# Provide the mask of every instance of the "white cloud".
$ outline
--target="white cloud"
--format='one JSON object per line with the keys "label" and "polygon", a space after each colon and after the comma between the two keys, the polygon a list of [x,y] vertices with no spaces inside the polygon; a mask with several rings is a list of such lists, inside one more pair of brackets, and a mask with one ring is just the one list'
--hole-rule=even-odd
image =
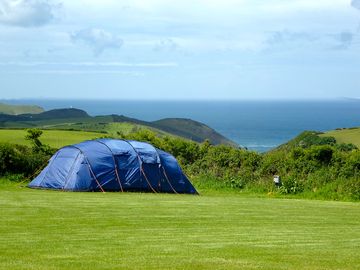
{"label": "white cloud", "polygon": [[353,7],[360,10],[360,0],[352,0],[351,4],[352,6]]}
{"label": "white cloud", "polygon": [[313,34],[302,32],[293,32],[286,30],[282,31],[278,31],[271,33],[269,37],[266,42],[268,45],[289,44],[295,43],[295,44],[301,41],[302,42],[313,42],[318,40],[319,36],[315,34]]}
{"label": "white cloud", "polygon": [[130,71],[108,70],[78,70],[70,69],[52,70],[46,69],[44,70],[28,70],[6,71],[0,71],[0,73],[11,74],[47,74],[52,75],[50,74],[59,75],[75,75],[90,74],[94,75],[105,74],[112,74],[125,76],[140,77],[145,76],[145,73],[139,72]]}
{"label": "white cloud", "polygon": [[119,49],[123,45],[123,41],[119,36],[105,30],[96,28],[89,28],[83,29],[78,31],[71,34],[71,38],[73,42],[81,42],[89,46],[93,49],[94,55],[97,56],[101,54],[104,50],[109,49]]}
{"label": "white cloud", "polygon": [[339,41],[339,43],[338,45],[333,48],[335,49],[345,49],[349,48],[352,44],[354,39],[354,34],[349,32],[341,32],[341,33],[334,35],[334,38]]}
{"label": "white cloud", "polygon": [[18,26],[23,27],[37,27],[45,25],[51,22],[55,18],[55,14],[61,6],[60,4],[53,3],[48,0],[0,0],[0,23],[8,25]]}
{"label": "white cloud", "polygon": [[265,46],[267,50],[278,50],[276,49],[285,50],[305,50],[309,51],[318,50],[341,50],[348,49],[352,44],[354,38],[354,34],[350,32],[346,31],[334,34],[330,33],[321,33],[299,32],[294,32],[286,30],[282,31],[278,31],[271,33],[265,42]]}
{"label": "white cloud", "polygon": [[6,66],[29,67],[51,66],[55,66],[88,67],[100,67],[133,68],[175,68],[179,66],[177,62],[143,62],[139,63],[119,62],[89,62],[91,61],[83,62],[33,62],[27,61],[29,62],[0,62],[0,66]]}
{"label": "white cloud", "polygon": [[154,46],[154,50],[157,51],[161,51],[170,52],[174,51],[179,48],[178,44],[172,39],[168,38],[166,39],[161,40]]}

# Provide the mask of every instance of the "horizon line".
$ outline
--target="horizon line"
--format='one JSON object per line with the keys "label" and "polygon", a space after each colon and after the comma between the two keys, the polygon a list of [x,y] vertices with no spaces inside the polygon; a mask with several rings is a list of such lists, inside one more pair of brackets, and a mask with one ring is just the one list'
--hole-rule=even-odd
{"label": "horizon line", "polygon": [[347,100],[360,101],[360,97],[317,97],[307,98],[301,97],[295,98],[288,97],[280,98],[282,97],[270,98],[208,98],[194,98],[190,99],[184,98],[153,98],[149,99],[143,98],[98,98],[94,97],[86,98],[73,97],[75,98],[61,97],[21,97],[19,98],[0,98],[0,101],[30,101],[34,100],[47,101],[106,101],[125,101],[148,102],[158,101],[183,102],[197,102],[201,101],[214,102],[230,102],[253,101],[332,101]]}

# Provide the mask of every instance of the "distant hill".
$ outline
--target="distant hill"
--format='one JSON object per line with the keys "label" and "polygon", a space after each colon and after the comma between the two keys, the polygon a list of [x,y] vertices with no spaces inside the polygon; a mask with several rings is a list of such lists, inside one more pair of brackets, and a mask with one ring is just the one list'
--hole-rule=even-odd
{"label": "distant hill", "polygon": [[174,118],[169,118],[151,122],[141,120],[120,115],[90,116],[84,111],[79,109],[69,108],[71,109],[61,109],[51,110],[35,114],[22,114],[18,115],[0,114],[0,128],[29,128],[36,127],[44,129],[63,129],[68,130],[91,131],[106,133],[110,135],[125,131],[127,133],[143,129],[150,129],[161,135],[172,135],[192,140],[198,142],[202,142],[208,139],[213,145],[222,144],[229,145],[237,147],[237,144],[233,142],[205,124],[190,119]]}
{"label": "distant hill", "polygon": [[44,112],[44,110],[42,107],[34,105],[13,105],[2,103],[0,103],[0,114],[16,115],[25,114],[36,114]]}
{"label": "distant hill", "polygon": [[176,134],[182,137],[188,138],[195,141],[200,142],[204,141],[204,137],[210,141],[214,144],[227,144],[235,146],[237,145],[213,129],[208,126],[204,124],[190,119],[176,118],[168,118],[160,120],[151,122],[153,126],[159,129],[172,133]]}
{"label": "distant hill", "polygon": [[40,120],[63,119],[74,118],[81,118],[86,117],[84,118],[90,117],[85,111],[78,109],[72,108],[68,108],[70,109],[56,109],[47,111],[37,114],[23,114],[19,116],[22,117],[27,117],[31,120],[33,121]]}

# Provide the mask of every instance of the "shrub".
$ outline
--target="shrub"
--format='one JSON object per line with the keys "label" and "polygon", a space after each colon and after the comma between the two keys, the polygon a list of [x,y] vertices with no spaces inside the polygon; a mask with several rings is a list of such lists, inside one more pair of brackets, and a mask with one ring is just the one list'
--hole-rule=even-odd
{"label": "shrub", "polygon": [[324,165],[328,165],[330,162],[332,158],[334,150],[333,149],[333,148],[327,145],[323,145],[325,146],[315,146],[306,151],[306,159],[317,162],[319,164]]}
{"label": "shrub", "polygon": [[42,143],[40,140],[40,136],[42,135],[43,131],[39,129],[33,128],[35,129],[29,129],[27,130],[27,134],[25,137],[25,139],[30,141],[32,145],[32,151],[38,153],[43,152],[41,153],[48,154],[53,154],[54,152],[54,148],[53,150],[50,146],[42,144]]}
{"label": "shrub", "polygon": [[279,188],[279,192],[282,194],[295,194],[300,193],[304,191],[304,187],[303,184],[294,177],[287,177],[289,178],[285,178],[282,182],[282,186]]}
{"label": "shrub", "polygon": [[299,141],[298,146],[305,148],[316,145],[330,145],[332,146],[336,144],[336,139],[333,137],[320,137],[319,134],[321,133],[310,131],[305,131],[298,137]]}
{"label": "shrub", "polygon": [[351,144],[342,143],[341,144],[337,144],[336,147],[337,149],[341,151],[348,152],[355,150],[356,150],[359,148],[353,144],[349,143]]}
{"label": "shrub", "polygon": [[50,156],[46,154],[33,152],[31,148],[24,146],[5,143],[0,143],[0,175],[13,174],[24,174],[25,176],[29,176],[34,173],[37,169],[47,162]]}
{"label": "shrub", "polygon": [[353,178],[343,182],[346,183],[346,189],[349,196],[352,200],[360,200],[360,178]]}

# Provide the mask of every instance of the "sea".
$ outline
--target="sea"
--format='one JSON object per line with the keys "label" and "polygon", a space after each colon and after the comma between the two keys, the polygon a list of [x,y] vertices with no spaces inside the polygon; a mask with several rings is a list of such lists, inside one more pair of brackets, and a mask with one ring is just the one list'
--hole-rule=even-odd
{"label": "sea", "polygon": [[294,101],[296,100],[246,101],[146,101],[122,100],[88,100],[54,99],[18,99],[16,100],[2,100],[2,102],[14,104],[36,104],[47,110],[58,108],[77,108],[85,110],[91,115],[100,115],[117,114],[149,121],[158,120],[164,118],[189,118],[206,124],[243,147],[260,152],[266,152],[286,142],[305,130],[325,131],[340,128],[360,126],[360,99],[312,100]]}

